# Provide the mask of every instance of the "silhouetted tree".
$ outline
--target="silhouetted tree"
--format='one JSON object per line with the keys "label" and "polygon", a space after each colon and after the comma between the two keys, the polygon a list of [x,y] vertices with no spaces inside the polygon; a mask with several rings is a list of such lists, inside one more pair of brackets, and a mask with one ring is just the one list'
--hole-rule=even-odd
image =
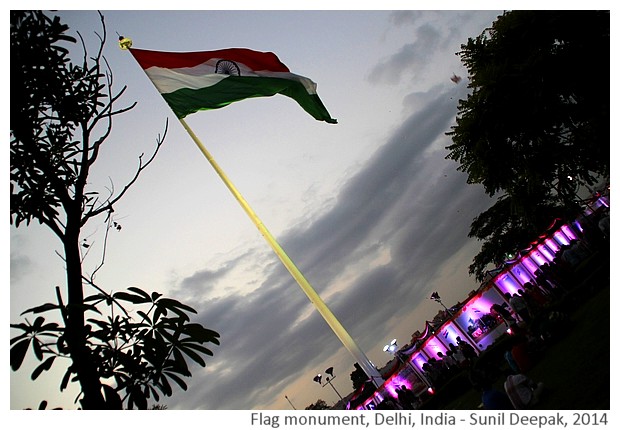
{"label": "silhouetted tree", "polygon": [[482,279],[487,264],[502,259],[504,253],[521,250],[557,217],[573,217],[580,209],[575,203],[575,194],[580,185],[594,185],[601,176],[608,175],[610,162],[610,74],[610,17],[608,11],[511,11],[499,16],[492,26],[477,37],[468,41],[457,54],[468,69],[470,93],[465,101],[460,99],[456,124],[448,134],[452,139],[447,158],[458,162],[458,170],[468,173],[468,183],[483,185],[487,194],[500,196],[493,207],[478,217],[472,225],[469,236],[484,241],[483,248],[469,269],[478,279]]}
{"label": "silhouetted tree", "polygon": [[307,410],[324,410],[329,409],[329,407],[325,401],[319,398],[316,402],[310,405],[305,408]]}
{"label": "silhouetted tree", "polygon": [[[94,273],[104,264],[104,259],[89,277],[84,274],[82,265],[88,244],[81,242],[81,232],[87,223],[97,217],[105,217],[107,231],[121,228],[113,219],[114,206],[135,182],[140,174],[154,159],[166,136],[159,136],[153,153],[145,159],[140,155],[135,175],[119,192],[112,188],[106,196],[89,188],[88,177],[112,128],[113,117],[131,110],[135,104],[118,109],[114,107],[126,88],[114,93],[112,74],[102,53],[106,40],[104,17],[100,13],[102,32],[97,52],[89,58],[82,39],[83,59],[81,65],[70,62],[68,47],[77,40],[65,33],[69,28],[56,17],[51,18],[41,11],[10,11],[11,101],[10,105],[11,223],[17,227],[35,220],[46,226],[60,239],[66,274],[66,295],[56,286],[57,302],[44,304],[25,311],[37,315],[35,321],[10,325],[18,334],[11,339],[11,368],[18,371],[29,349],[41,363],[33,370],[32,379],[49,370],[57,358],[70,358],[70,364],[60,384],[61,392],[74,380],[81,386],[80,405],[85,409],[147,408],[147,399],[172,394],[171,380],[186,390],[185,379],[191,377],[186,358],[205,367],[204,355],[213,355],[204,343],[219,344],[219,334],[196,323],[191,323],[188,314],[197,312],[188,306],[155,292],[149,293],[135,287],[111,295],[95,284]],[[59,322],[47,322],[41,313],[57,312]],[[132,315],[125,310],[126,303],[131,303]],[[93,289],[93,294],[86,296],[85,288]]]}
{"label": "silhouetted tree", "polygon": [[354,363],[354,371],[350,374],[351,382],[352,380],[353,389],[356,390],[364,385],[364,383],[370,380],[370,379],[366,374],[358,363]]}

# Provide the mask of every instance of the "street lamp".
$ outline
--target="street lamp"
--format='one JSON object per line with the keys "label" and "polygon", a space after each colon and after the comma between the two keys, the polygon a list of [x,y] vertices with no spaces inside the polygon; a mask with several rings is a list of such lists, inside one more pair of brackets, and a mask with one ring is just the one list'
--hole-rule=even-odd
{"label": "street lamp", "polygon": [[396,339],[393,339],[390,343],[384,346],[383,351],[391,354],[395,356],[402,364],[406,364],[417,374],[416,370],[409,360],[405,360],[402,355],[398,350],[398,346],[397,341]]}
{"label": "street lamp", "polygon": [[325,370],[325,372],[328,376],[327,375],[325,379],[326,383],[322,383],[322,376],[321,374],[317,374],[313,379],[314,382],[316,382],[323,387],[324,387],[329,384],[336,393],[340,399],[341,400],[343,400],[343,398],[333,385],[332,381],[337,376],[334,376],[333,371],[333,367],[329,367],[329,368]]}
{"label": "street lamp", "polygon": [[388,352],[395,355],[395,353],[398,347],[396,338],[395,340],[394,338],[390,343],[384,346],[383,350],[384,352]]}
{"label": "street lamp", "polygon": [[400,352],[398,350],[397,352],[398,348],[397,340],[393,339],[390,343],[384,346],[383,351],[389,353],[393,355],[403,364],[408,364],[413,370],[413,367],[409,361],[405,361],[402,356]]}
{"label": "street lamp", "polygon": [[441,304],[451,317],[453,315],[450,311],[443,303],[441,300],[441,298],[438,293],[439,292],[433,292],[430,297],[433,300]]}
{"label": "street lamp", "polygon": [[287,395],[285,395],[285,397],[293,409],[296,410],[295,406],[293,404],[290,399],[289,399]]}

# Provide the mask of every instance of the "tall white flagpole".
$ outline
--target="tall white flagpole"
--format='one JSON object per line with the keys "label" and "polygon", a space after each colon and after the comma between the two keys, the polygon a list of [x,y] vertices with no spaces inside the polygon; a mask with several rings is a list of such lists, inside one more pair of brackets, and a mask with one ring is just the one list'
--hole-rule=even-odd
{"label": "tall white flagpole", "polygon": [[[331,311],[323,301],[273,236],[217,163],[183,118],[177,118],[203,154],[256,226],[304,292],[343,344],[352,355],[361,368],[377,388],[385,381],[375,367],[370,361]],[[119,36],[119,47],[124,50],[130,49],[132,45],[131,39]]]}
{"label": "tall white flagpole", "polygon": [[178,119],[203,154],[248,215],[258,229],[307,296],[343,344],[352,355],[360,366],[376,387],[380,386],[384,381],[379,372],[366,356],[304,276],[260,219],[217,163],[209,152],[183,118]]}

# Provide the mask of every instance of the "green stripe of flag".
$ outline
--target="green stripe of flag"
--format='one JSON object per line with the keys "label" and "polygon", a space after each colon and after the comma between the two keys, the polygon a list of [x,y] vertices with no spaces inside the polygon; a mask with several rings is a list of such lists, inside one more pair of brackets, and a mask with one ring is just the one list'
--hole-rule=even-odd
{"label": "green stripe of flag", "polygon": [[182,89],[169,93],[163,93],[162,95],[177,116],[181,118],[200,110],[217,109],[247,98],[272,96],[276,94],[282,94],[293,99],[307,112],[316,119],[332,123],[338,123],[330,115],[317,94],[309,94],[301,82],[296,80],[268,77],[256,77],[228,76],[219,82],[206,88],[196,89]]}

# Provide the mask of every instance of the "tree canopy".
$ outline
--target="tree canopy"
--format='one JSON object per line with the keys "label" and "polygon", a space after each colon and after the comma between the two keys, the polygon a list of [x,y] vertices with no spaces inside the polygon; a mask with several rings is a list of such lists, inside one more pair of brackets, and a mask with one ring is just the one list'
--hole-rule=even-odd
{"label": "tree canopy", "polygon": [[491,27],[475,38],[470,38],[457,54],[468,69],[470,94],[459,102],[456,123],[448,134],[452,139],[447,158],[459,163],[458,170],[468,174],[468,183],[482,185],[489,196],[496,197],[495,204],[473,221],[469,235],[483,241],[482,249],[470,267],[470,272],[481,280],[488,264],[501,261],[504,254],[522,249],[557,217],[572,217],[581,209],[575,202],[579,186],[596,184],[599,177],[609,175],[610,155],[609,127],[610,111],[610,19],[608,11],[511,11],[499,16]]}

